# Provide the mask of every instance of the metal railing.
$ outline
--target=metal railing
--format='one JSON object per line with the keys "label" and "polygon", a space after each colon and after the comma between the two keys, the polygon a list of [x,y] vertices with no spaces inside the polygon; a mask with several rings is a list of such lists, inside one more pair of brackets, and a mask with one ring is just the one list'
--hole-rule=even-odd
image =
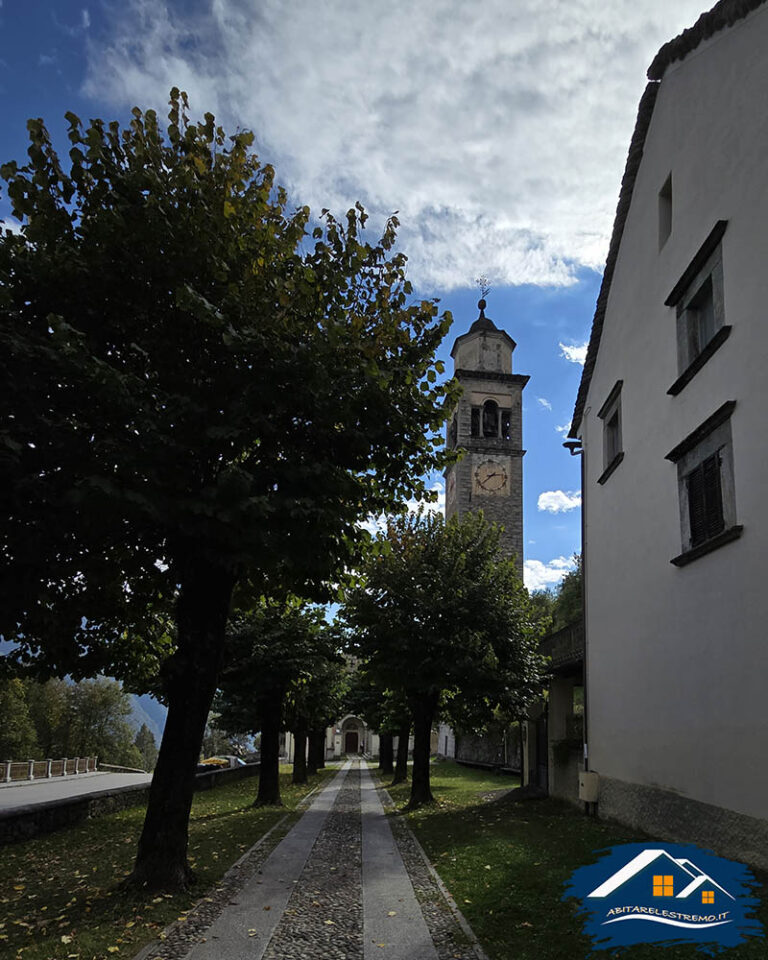
{"label": "metal railing", "polygon": [[97,756],[84,757],[21,761],[0,761],[0,783],[5,783],[43,779],[93,772],[97,770]]}

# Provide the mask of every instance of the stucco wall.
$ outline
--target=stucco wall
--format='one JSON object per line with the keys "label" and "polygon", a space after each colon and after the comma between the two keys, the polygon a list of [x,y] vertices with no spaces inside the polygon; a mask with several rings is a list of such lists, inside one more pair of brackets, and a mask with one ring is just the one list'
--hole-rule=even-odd
{"label": "stucco wall", "polygon": [[[768,408],[768,326],[764,316],[768,299],[768,196],[765,161],[768,151],[768,119],[764,96],[768,85],[768,11],[764,8],[706,42],[696,52],[667,70],[656,102],[608,302],[606,320],[583,419],[589,765],[606,777],[762,819],[768,815],[768,714],[766,708],[768,593],[766,588],[768,449],[765,415]],[[741,538],[679,569],[669,561],[682,551],[677,470],[664,456],[728,399],[738,401],[731,420],[737,522],[745,527]],[[675,310],[663,303],[718,219],[729,221],[722,243],[725,321],[733,327],[730,337],[677,397],[666,393],[678,375]],[[603,470],[602,423],[596,415],[618,378],[624,381],[621,398],[624,460],[603,486],[596,482]],[[658,194],[671,170],[673,189],[672,232],[660,251],[658,236]]]}

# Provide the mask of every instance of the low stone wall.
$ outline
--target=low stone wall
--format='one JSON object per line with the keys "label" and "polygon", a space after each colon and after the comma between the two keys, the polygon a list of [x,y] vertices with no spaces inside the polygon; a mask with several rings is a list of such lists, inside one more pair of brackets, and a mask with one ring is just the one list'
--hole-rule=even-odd
{"label": "low stone wall", "polygon": [[456,734],[455,760],[481,766],[487,766],[508,767],[519,772],[521,765],[519,736],[516,732],[510,729],[507,740],[506,749],[503,734],[499,729],[482,735],[470,734]]}
{"label": "low stone wall", "polygon": [[233,768],[224,768],[214,769],[209,772],[196,774],[196,790],[204,790],[211,789],[223,783],[234,782],[257,775],[260,768],[260,762],[256,762]]}
{"label": "low stone wall", "polygon": [[720,856],[741,861],[764,870],[768,870],[768,820],[758,819],[726,809],[681,796],[659,788],[630,783],[600,775],[599,788],[598,816],[602,819],[609,819],[643,831],[661,840],[692,843],[713,851]]}
{"label": "low stone wall", "polygon": [[[63,799],[0,811],[0,845],[27,840],[37,835],[51,832],[99,815],[115,812],[129,807],[147,804],[150,786],[135,784]],[[223,783],[241,780],[258,774],[260,763],[252,763],[242,767],[221,769],[196,775],[195,790],[209,790]]]}

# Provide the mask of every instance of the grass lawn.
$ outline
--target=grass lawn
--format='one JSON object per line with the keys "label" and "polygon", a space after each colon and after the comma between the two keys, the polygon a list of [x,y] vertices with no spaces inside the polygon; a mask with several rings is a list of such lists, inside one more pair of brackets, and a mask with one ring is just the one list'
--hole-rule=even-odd
{"label": "grass lawn", "polygon": [[280,779],[284,808],[252,808],[257,788],[256,777],[195,794],[190,825],[190,860],[199,878],[192,893],[160,896],[142,895],[118,889],[118,885],[131,870],[146,808],[137,807],[90,820],[76,826],[0,850],[0,958],[42,959],[131,957],[147,942],[156,938],[163,927],[187,912],[248,848],[300,801],[311,790],[338,772],[333,768],[325,769],[309,779],[309,785],[290,785],[290,767],[283,767]]}
{"label": "grass lawn", "polygon": [[[432,768],[432,788],[438,804],[407,814],[408,822],[492,960],[579,960],[619,956],[624,960],[702,960],[694,945],[662,947],[650,945],[625,948],[619,953],[592,950],[591,942],[582,935],[573,902],[560,902],[565,883],[575,868],[596,861],[595,851],[615,844],[646,841],[648,837],[583,815],[576,809],[552,799],[516,801],[504,793],[517,783],[509,777],[466,768],[449,761],[437,761]],[[724,952],[729,960],[764,960],[768,955],[768,940],[753,938],[744,945]],[[758,917],[768,932],[768,875],[754,873],[762,888]],[[390,791],[399,808],[407,801],[410,784],[396,787]]]}

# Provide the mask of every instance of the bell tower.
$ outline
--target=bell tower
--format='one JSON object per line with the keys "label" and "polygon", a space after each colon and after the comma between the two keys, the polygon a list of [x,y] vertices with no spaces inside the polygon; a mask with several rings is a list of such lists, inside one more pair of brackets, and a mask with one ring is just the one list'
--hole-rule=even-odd
{"label": "bell tower", "polygon": [[523,576],[522,460],[522,391],[530,377],[512,373],[512,355],[517,343],[505,332],[497,328],[493,321],[485,316],[486,301],[482,299],[478,302],[479,315],[468,331],[456,339],[451,352],[454,363],[454,375],[464,389],[457,408],[446,429],[446,443],[450,449],[462,448],[467,452],[460,461],[449,466],[445,473],[446,499],[446,517],[482,509],[486,518],[503,526],[501,545],[506,556],[515,558],[519,577]]}

